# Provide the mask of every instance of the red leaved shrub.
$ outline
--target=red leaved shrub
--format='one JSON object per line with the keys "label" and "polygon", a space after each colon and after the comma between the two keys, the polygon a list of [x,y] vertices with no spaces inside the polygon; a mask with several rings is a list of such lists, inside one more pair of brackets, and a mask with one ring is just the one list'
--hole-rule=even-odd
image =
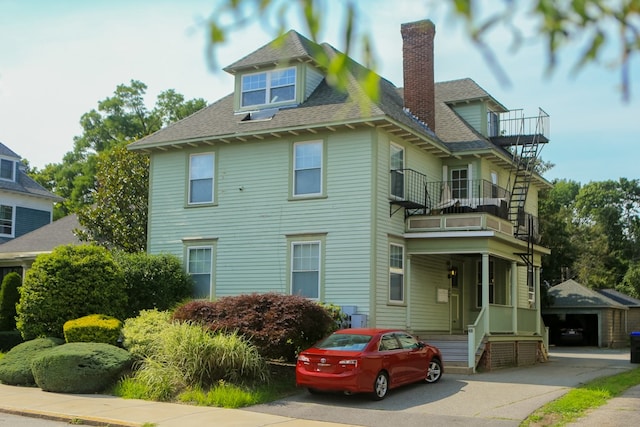
{"label": "red leaved shrub", "polygon": [[310,346],[335,329],[335,323],[328,311],[319,304],[302,297],[275,293],[253,294],[223,297],[215,301],[207,301],[199,300],[191,301],[177,307],[173,314],[173,320],[194,322],[205,325],[213,331],[239,332],[251,341],[259,350],[263,357],[271,359],[295,360],[297,352]]}

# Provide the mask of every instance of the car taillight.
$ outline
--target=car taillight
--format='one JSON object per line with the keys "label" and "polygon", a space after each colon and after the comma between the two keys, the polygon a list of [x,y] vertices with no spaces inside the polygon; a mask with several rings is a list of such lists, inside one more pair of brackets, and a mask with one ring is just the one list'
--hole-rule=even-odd
{"label": "car taillight", "polygon": [[344,359],[346,360],[341,360],[337,363],[340,365],[344,367],[351,367],[356,368],[358,364],[358,360],[356,359]]}
{"label": "car taillight", "polygon": [[298,360],[299,362],[308,363],[310,362],[310,360],[307,356],[303,355],[299,355],[298,358]]}

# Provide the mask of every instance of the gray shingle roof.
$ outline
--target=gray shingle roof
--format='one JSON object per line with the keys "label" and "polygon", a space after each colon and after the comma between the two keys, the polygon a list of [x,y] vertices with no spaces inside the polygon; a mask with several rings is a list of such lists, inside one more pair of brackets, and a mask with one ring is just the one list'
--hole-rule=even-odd
{"label": "gray shingle roof", "polygon": [[69,244],[79,244],[83,243],[74,235],[73,230],[80,228],[80,226],[76,215],[69,215],[56,221],[0,245],[0,260],[29,257],[33,257],[40,253],[46,253],[51,251],[57,246]]}
{"label": "gray shingle roof", "polygon": [[[267,134],[284,130],[319,128],[330,125],[378,120],[390,120],[406,128],[440,148],[444,153],[489,150],[502,151],[470,126],[450,107],[448,103],[466,99],[490,100],[500,106],[489,94],[471,79],[463,79],[436,84],[436,133],[404,110],[402,91],[386,79],[380,78],[380,100],[373,101],[366,97],[359,78],[370,71],[355,61],[349,60],[348,66],[350,73],[345,93],[337,90],[323,81],[305,102],[293,108],[281,108],[270,120],[254,121],[241,121],[248,113],[234,114],[233,93],[194,114],[155,133],[129,145],[130,149],[145,149],[189,142],[250,136],[262,133]],[[328,44],[317,45],[294,31],[290,31],[279,39],[264,46],[224,69],[232,71],[274,64],[289,58],[312,59],[321,50],[331,58],[341,53]]]}
{"label": "gray shingle roof", "polygon": [[554,286],[548,290],[548,294],[554,297],[554,303],[551,308],[611,308],[626,309],[627,307],[601,294],[594,290],[590,289],[571,279]]}
{"label": "gray shingle roof", "polygon": [[[43,198],[49,199],[53,202],[58,202],[64,200],[64,199],[52,193],[43,187],[31,178],[19,167],[16,173],[16,181],[0,180],[0,192],[5,191]],[[7,147],[7,146],[0,142],[0,155],[13,158],[18,161],[22,158],[18,155]]]}
{"label": "gray shingle roof", "polygon": [[623,305],[630,307],[640,307],[640,300],[637,299],[625,294],[613,289],[598,289],[597,292]]}

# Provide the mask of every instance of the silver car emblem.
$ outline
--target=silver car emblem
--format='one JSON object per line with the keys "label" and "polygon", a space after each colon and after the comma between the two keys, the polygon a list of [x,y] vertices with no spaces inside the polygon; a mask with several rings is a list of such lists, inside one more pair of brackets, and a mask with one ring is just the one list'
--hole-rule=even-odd
{"label": "silver car emblem", "polygon": [[321,358],[320,361],[322,364],[326,363],[326,358]]}

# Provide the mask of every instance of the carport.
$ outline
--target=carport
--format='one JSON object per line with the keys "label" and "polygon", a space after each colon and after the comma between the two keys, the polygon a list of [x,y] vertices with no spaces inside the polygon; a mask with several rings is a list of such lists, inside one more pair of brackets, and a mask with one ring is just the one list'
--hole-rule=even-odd
{"label": "carport", "polygon": [[[628,345],[628,331],[627,324],[628,308],[612,299],[605,296],[570,279],[549,289],[548,294],[553,297],[554,301],[550,307],[541,309],[545,326],[549,327],[549,336],[550,344],[561,345],[575,345],[605,347],[623,347]],[[573,336],[566,333],[573,329],[577,331]]]}

